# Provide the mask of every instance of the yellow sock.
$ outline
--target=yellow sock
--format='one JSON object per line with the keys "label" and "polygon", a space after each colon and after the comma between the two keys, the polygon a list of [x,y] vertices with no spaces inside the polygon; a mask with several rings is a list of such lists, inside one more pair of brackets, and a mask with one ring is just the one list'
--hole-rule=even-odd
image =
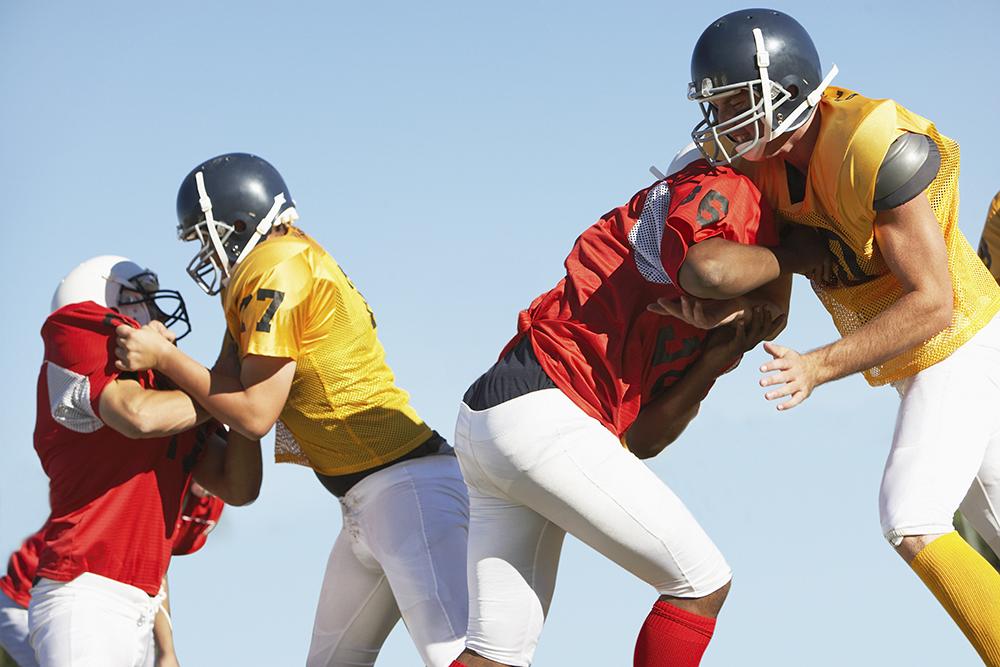
{"label": "yellow sock", "polygon": [[963,540],[956,531],[937,538],[918,553],[910,565],[960,628],[988,667],[1000,667],[1000,574],[978,553]]}

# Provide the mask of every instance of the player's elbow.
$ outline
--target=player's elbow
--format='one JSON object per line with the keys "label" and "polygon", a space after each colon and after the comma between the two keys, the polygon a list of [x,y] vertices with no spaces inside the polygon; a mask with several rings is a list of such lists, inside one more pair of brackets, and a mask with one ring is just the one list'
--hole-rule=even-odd
{"label": "player's elbow", "polygon": [[253,440],[261,440],[269,433],[275,422],[273,418],[254,412],[241,419],[231,421],[229,426],[244,436]]}
{"label": "player's elbow", "polygon": [[933,321],[935,333],[948,327],[951,323],[954,312],[954,301],[953,294],[949,288],[946,294],[937,299],[933,311]]}
{"label": "player's elbow", "polygon": [[922,320],[925,324],[929,337],[934,335],[948,327],[951,323],[954,311],[954,297],[950,283],[938,287],[927,294]]}
{"label": "player's elbow", "polygon": [[256,501],[259,496],[260,486],[259,482],[255,485],[251,484],[235,485],[222,498],[228,505],[241,507],[249,505]]}
{"label": "player's elbow", "polygon": [[114,429],[126,437],[132,439],[148,439],[162,436],[158,415],[145,401],[127,401],[117,409],[117,417],[111,425]]}
{"label": "player's elbow", "polygon": [[700,298],[715,299],[723,299],[732,296],[725,288],[728,282],[726,263],[717,258],[709,256],[700,256],[698,257],[689,257],[683,264],[678,274],[678,280],[682,289],[692,296]]}

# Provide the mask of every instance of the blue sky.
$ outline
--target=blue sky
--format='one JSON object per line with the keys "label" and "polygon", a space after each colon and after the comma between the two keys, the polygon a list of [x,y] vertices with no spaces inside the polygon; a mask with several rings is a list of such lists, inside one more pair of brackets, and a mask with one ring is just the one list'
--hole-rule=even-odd
{"label": "blue sky", "polygon": [[[254,2],[92,3],[9,0],[0,5],[0,178],[7,221],[0,273],[6,303],[0,372],[7,382],[0,475],[0,550],[5,554],[46,517],[46,481],[31,445],[41,326],[58,279],[81,260],[97,254],[123,254],[159,272],[162,285],[184,290],[196,329],[183,346],[198,359],[213,360],[224,324],[218,302],[203,295],[183,271],[195,249],[175,239],[174,197],[181,178],[199,161],[222,152],[251,150],[280,168],[298,204],[302,225],[338,259],[376,311],[389,361],[426,421],[450,435],[461,394],[492,361],[514,329],[516,313],[560,277],[562,261],[580,231],[650,182],[649,164],[665,166],[700,116],[685,96],[691,47],[706,24],[739,3],[400,3]],[[880,535],[876,494],[898,404],[892,389],[871,389],[857,376],[822,388],[802,407],[780,415],[761,396],[754,369],[766,356],[759,350],[719,383],[692,427],[651,465],[686,502],[723,550],[735,571],[734,586],[704,665],[978,664],[960,633]],[[325,561],[340,524],[338,505],[303,467],[269,464],[260,501],[248,508],[230,510],[202,553],[175,561],[171,569],[177,645],[183,665],[279,665],[303,663]],[[825,66],[839,64],[838,84],[874,97],[893,97],[960,142],[963,151],[961,228],[976,243],[989,200],[997,190],[997,134],[986,132],[1000,103],[993,70],[1000,5],[993,3],[859,2],[779,4],[812,32]],[[573,540],[567,540],[553,606],[535,664],[629,665],[634,637],[655,596],[652,590]],[[802,350],[829,341],[836,333],[806,284],[797,281],[790,324],[780,341]],[[416,665],[416,655],[401,625],[387,641],[379,666]]]}

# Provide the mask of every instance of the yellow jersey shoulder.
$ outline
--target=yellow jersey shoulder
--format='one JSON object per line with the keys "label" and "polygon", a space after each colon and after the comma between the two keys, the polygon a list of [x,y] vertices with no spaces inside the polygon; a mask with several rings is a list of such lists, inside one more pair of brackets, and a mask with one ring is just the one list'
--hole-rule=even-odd
{"label": "yellow jersey shoulder", "polygon": [[287,234],[267,239],[254,248],[235,270],[223,294],[223,298],[228,330],[238,345],[242,355],[253,354],[298,359],[315,315],[330,307],[335,286],[323,278],[327,272],[319,267],[326,260],[333,262],[318,244],[298,229],[292,228]]}

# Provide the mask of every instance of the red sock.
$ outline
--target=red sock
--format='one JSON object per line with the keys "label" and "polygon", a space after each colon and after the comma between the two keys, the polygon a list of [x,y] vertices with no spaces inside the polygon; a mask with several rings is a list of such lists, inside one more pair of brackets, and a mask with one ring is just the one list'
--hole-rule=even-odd
{"label": "red sock", "polygon": [[712,637],[716,622],[714,618],[705,617],[686,611],[662,601],[658,601],[654,605],[639,634],[636,644],[634,656],[634,667],[698,667],[702,656]]}
{"label": "red sock", "polygon": [[463,663],[459,662],[457,659],[453,661],[449,667],[466,667]]}

